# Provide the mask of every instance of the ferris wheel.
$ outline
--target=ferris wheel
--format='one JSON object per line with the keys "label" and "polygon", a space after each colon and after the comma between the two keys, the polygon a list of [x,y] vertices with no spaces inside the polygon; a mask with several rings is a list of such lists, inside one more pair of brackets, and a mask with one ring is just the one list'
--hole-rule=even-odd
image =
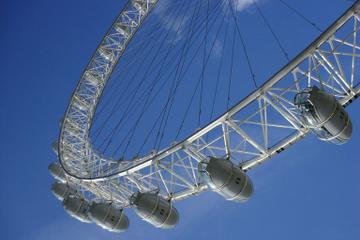
{"label": "ferris wheel", "polygon": [[[314,134],[321,140],[336,144],[346,143],[352,136],[352,122],[345,108],[360,96],[360,81],[356,74],[359,63],[360,44],[357,40],[360,18],[360,1],[357,1],[314,41],[269,79],[217,118],[197,129],[189,136],[164,148],[143,155],[127,159],[115,160],[105,156],[93,146],[91,139],[91,131],[101,97],[120,59],[125,53],[131,41],[144,24],[148,15],[157,8],[158,0],[130,0],[124,7],[99,44],[82,75],[73,93],[61,124],[61,132],[58,140],[53,147],[60,162],[49,165],[49,171],[57,181],[52,186],[52,190],[69,214],[83,222],[93,222],[109,231],[120,232],[128,228],[129,222],[124,209],[133,208],[140,217],[156,227],[167,228],[175,226],[179,219],[179,214],[175,208],[176,202],[208,190],[216,192],[228,200],[244,202],[250,198],[253,192],[253,184],[247,172],[279,154],[309,134]],[[216,2],[230,2],[228,16],[233,16],[235,9],[230,0]],[[234,31],[240,33],[238,24],[235,20]]]}

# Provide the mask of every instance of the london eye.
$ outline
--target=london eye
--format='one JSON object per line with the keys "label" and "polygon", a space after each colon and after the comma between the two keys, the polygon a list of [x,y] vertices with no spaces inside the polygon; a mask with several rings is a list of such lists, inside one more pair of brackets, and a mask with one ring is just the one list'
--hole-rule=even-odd
{"label": "london eye", "polygon": [[205,191],[214,191],[230,201],[245,202],[252,197],[257,179],[250,180],[249,172],[266,161],[273,159],[302,139],[312,134],[322,141],[337,145],[344,144],[351,139],[353,124],[346,108],[360,96],[360,87],[358,73],[360,44],[358,40],[360,0],[356,2],[324,30],[286,1],[276,1],[285,10],[317,32],[317,38],[294,56],[290,55],[261,4],[256,1],[245,1],[251,8],[272,41],[272,45],[265,40],[263,45],[258,48],[259,53],[270,44],[285,60],[285,64],[273,71],[267,80],[261,81],[254,66],[265,63],[260,60],[256,62],[251,56],[251,40],[246,39],[243,20],[239,18],[240,1],[227,0],[217,1],[194,1],[130,0],[125,5],[99,44],[83,72],[72,95],[62,120],[59,138],[53,145],[59,161],[51,164],[49,170],[56,180],[51,189],[69,214],[83,222],[93,222],[109,231],[122,232],[130,226],[126,211],[133,209],[143,219],[158,228],[171,228],[177,224],[180,215],[176,208],[176,202],[200,194]]}

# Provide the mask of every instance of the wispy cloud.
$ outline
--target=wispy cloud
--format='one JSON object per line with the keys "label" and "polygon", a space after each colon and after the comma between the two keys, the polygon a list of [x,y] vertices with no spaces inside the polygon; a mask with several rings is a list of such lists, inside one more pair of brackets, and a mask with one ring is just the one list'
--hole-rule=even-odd
{"label": "wispy cloud", "polygon": [[170,0],[162,0],[161,2],[160,0],[154,11],[155,14],[161,19],[162,23],[162,27],[173,32],[177,35],[176,36],[175,41],[181,40],[183,36],[185,31],[186,24],[190,18],[190,16],[186,15],[177,14],[173,12],[170,11],[171,5],[174,2]]}
{"label": "wispy cloud", "polygon": [[240,12],[246,9],[256,2],[258,2],[258,0],[231,0],[234,7],[237,12]]}
{"label": "wispy cloud", "polygon": [[218,39],[215,39],[214,45],[212,51],[212,57],[217,58],[222,56],[223,52],[223,46],[222,42]]}
{"label": "wispy cloud", "polygon": [[[168,0],[160,0],[154,10],[155,16],[156,14],[162,23],[162,27],[167,30],[171,31],[176,35],[175,42],[181,40],[184,36],[186,32],[186,28],[188,27],[188,23],[191,18],[191,10],[185,13],[179,14],[173,11],[174,4],[180,5],[179,3]],[[231,3],[236,12],[241,12],[249,8],[254,2],[258,2],[261,0],[231,0],[226,4],[227,0],[225,0],[224,5],[223,3],[224,9],[229,7],[228,3]],[[218,47],[217,49],[221,51],[221,44],[217,42]]]}

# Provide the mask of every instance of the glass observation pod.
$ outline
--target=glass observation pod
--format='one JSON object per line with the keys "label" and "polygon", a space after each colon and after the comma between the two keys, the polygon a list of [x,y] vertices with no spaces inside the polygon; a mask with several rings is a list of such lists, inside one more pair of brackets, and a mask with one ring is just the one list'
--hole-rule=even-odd
{"label": "glass observation pod", "polygon": [[89,223],[91,223],[91,220],[88,215],[88,210],[90,206],[89,202],[87,202],[84,198],[72,195],[68,195],[63,201],[63,206],[66,211],[67,211],[69,215],[82,222]]}
{"label": "glass observation pod", "polygon": [[143,193],[138,192],[132,196],[131,201],[135,208],[135,212],[144,220],[156,227],[165,229],[172,228],[176,226],[179,220],[179,214],[177,210],[173,205],[172,202],[165,199],[158,195],[158,193],[149,192]]}
{"label": "glass observation pod", "polygon": [[113,232],[122,232],[128,229],[129,225],[129,221],[128,217],[124,214],[123,209],[119,208],[117,208],[114,204],[110,203],[97,203],[93,202],[90,207],[88,214],[90,219],[96,224],[106,230]]}
{"label": "glass observation pod", "polygon": [[204,180],[207,184],[213,191],[218,193],[223,196],[227,200],[243,202],[248,201],[251,196],[253,192],[253,187],[252,183],[250,179],[240,167],[234,165],[234,163],[230,160],[219,158],[215,158],[211,157],[209,161],[200,163],[199,170]]}
{"label": "glass observation pod", "polygon": [[68,184],[56,182],[57,183],[52,184],[51,188],[52,192],[57,199],[61,201],[62,201],[68,197],[68,196],[72,195],[74,196],[78,194],[77,190],[72,188]]}
{"label": "glass observation pod", "polygon": [[349,116],[345,109],[337,100],[334,96],[315,86],[313,86],[295,95],[294,103],[302,115],[304,122],[312,131],[321,140],[337,144],[344,144],[351,138],[352,132],[352,124]]}
{"label": "glass observation pod", "polygon": [[61,182],[66,182],[66,175],[63,169],[59,163],[52,162],[48,167],[48,169],[51,175],[57,180]]}

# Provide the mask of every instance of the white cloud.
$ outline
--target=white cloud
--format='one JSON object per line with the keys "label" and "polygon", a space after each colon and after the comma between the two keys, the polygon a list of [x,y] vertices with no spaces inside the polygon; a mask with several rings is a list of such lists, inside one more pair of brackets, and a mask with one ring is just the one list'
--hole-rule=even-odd
{"label": "white cloud", "polygon": [[[190,19],[190,12],[186,13],[189,14],[184,16],[182,15],[176,15],[176,13],[170,11],[174,3],[172,0],[162,0],[158,2],[158,3],[155,9],[154,8],[154,12],[162,21],[162,26],[167,30],[169,30],[177,34],[176,35],[175,42],[182,39],[184,35],[185,30],[187,26],[187,23]],[[230,0],[230,2],[235,10],[235,11],[240,12],[245,10],[251,6],[255,2],[259,2],[259,0]],[[223,5],[226,9],[228,6],[228,4]]]}
{"label": "white cloud", "polygon": [[161,19],[162,19],[162,26],[166,29],[172,31],[177,34],[176,35],[175,42],[181,39],[182,39],[186,25],[187,21],[189,20],[189,16],[187,16],[177,15],[172,12],[169,11],[170,7],[173,2],[170,0],[162,0],[160,1],[159,1],[154,11],[155,14]]}
{"label": "white cloud", "polygon": [[235,10],[238,12],[240,12],[248,8],[256,2],[259,2],[259,0],[231,0]]}
{"label": "white cloud", "polygon": [[213,57],[217,58],[222,56],[223,50],[223,45],[221,41],[218,40],[220,39],[216,39],[212,50],[212,57]]}

